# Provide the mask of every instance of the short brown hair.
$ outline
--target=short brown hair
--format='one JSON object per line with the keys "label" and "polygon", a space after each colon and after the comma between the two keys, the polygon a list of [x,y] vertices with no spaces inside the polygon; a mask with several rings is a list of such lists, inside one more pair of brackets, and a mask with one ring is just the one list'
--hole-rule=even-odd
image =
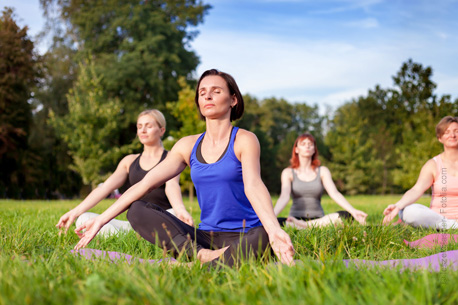
{"label": "short brown hair", "polygon": [[199,96],[199,87],[201,82],[205,77],[210,76],[218,76],[222,77],[225,81],[229,90],[230,96],[235,95],[237,100],[237,104],[231,109],[230,121],[236,120],[242,117],[244,110],[244,103],[242,95],[235,80],[232,76],[227,73],[219,71],[216,69],[211,69],[204,72],[201,76],[197,84],[195,96],[195,103],[199,111],[200,117],[203,121],[205,118],[200,111],[198,102]]}
{"label": "short brown hair", "polygon": [[458,123],[458,117],[449,116],[445,116],[447,117],[442,118],[438,124],[436,126],[436,136],[438,139],[441,138],[451,123]]}

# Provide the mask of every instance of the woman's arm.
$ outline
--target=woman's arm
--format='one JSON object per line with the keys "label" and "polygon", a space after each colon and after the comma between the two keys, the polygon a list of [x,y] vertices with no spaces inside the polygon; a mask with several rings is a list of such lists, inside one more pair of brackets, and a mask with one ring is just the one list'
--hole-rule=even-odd
{"label": "woman's arm", "polygon": [[281,178],[281,192],[279,198],[278,198],[274,208],[274,213],[277,217],[278,216],[288,203],[290,199],[291,193],[292,170],[291,168],[286,168],[282,171]]}
{"label": "woman's arm", "polygon": [[[74,249],[79,249],[85,247],[93,238],[97,234],[101,227],[126,210],[132,203],[140,198],[150,190],[158,187],[170,179],[176,176],[183,171],[189,161],[190,147],[189,136],[177,142],[172,150],[168,153],[167,158],[160,163],[146,174],[142,180],[130,188],[111,206],[103,213],[97,217],[92,219],[75,229],[75,231],[81,238]],[[78,233],[84,229],[87,230],[83,233]]]}
{"label": "woman's arm", "polygon": [[273,210],[271,198],[269,193],[260,176],[260,146],[256,137],[253,133],[240,129],[237,134],[235,146],[236,154],[242,164],[242,171],[245,191],[246,195],[253,207],[269,237],[270,243],[273,250],[282,263],[289,264],[295,263],[293,262],[294,249],[292,243],[288,234],[281,229]]}
{"label": "woman's arm", "polygon": [[63,215],[59,220],[56,227],[60,229],[64,228],[64,232],[66,233],[68,229],[75,220],[82,214],[97,205],[100,201],[104,199],[116,189],[122,186],[125,182],[128,176],[128,169],[131,164],[137,155],[128,155],[121,160],[117,167],[115,171],[102,185],[96,188],[77,206],[68,212]]}
{"label": "woman's arm", "polygon": [[359,223],[364,224],[367,216],[367,214],[361,211],[354,208],[337,189],[332,179],[331,173],[327,167],[321,166],[320,170],[320,174],[323,185],[326,191],[331,198],[340,206],[350,213]]}
{"label": "woman's arm", "polygon": [[166,195],[170,202],[177,217],[188,225],[193,226],[194,224],[193,220],[191,216],[186,209],[183,202],[182,198],[181,189],[179,183],[179,179],[180,175],[177,176],[167,181],[165,185],[165,191]]}
{"label": "woman's arm", "polygon": [[399,201],[394,204],[390,205],[385,209],[383,213],[385,216],[383,220],[384,224],[391,222],[395,218],[399,211],[403,209],[407,206],[411,204],[416,202],[424,193],[427,189],[431,187],[434,182],[436,167],[435,160],[431,159],[425,163],[425,164],[422,168],[418,179],[415,185],[411,189],[407,191]]}

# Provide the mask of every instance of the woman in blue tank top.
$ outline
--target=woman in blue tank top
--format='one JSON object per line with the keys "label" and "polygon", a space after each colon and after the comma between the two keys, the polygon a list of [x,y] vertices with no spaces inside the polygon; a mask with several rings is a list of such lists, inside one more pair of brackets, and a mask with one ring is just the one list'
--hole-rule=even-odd
{"label": "woman in blue tank top", "polygon": [[[359,223],[364,224],[367,214],[354,208],[337,189],[332,179],[331,174],[328,168],[320,165],[315,139],[310,133],[304,133],[297,138],[292,149],[292,156],[290,162],[291,166],[283,170],[281,177],[281,192],[274,209],[276,215],[280,214],[292,196],[293,202],[287,219],[283,218],[279,218],[279,222],[300,229],[325,226],[331,224],[336,225],[342,223],[342,218],[356,219]],[[321,205],[321,199],[324,188],[333,200],[345,210],[325,215]]]}
{"label": "woman in blue tank top", "polygon": [[[126,156],[121,160],[116,169],[104,183],[95,189],[77,206],[65,214],[60,218],[56,227],[62,229],[66,232],[73,222],[76,220],[77,227],[90,219],[98,216],[98,214],[87,212],[94,207],[114,191],[124,185],[126,181],[131,185],[133,185],[141,180],[147,173],[151,169],[164,160],[167,153],[162,144],[161,138],[165,132],[166,124],[165,118],[161,112],[155,109],[142,111],[138,116],[137,121],[137,136],[140,142],[143,146],[143,152],[139,154],[131,154]],[[179,182],[179,175],[156,189],[142,197],[141,200],[154,203],[160,206],[190,225],[194,224],[191,216],[186,210],[183,204]],[[125,231],[132,229],[130,225],[127,221],[113,219],[100,230],[100,234],[105,235],[115,234],[122,230]]]}
{"label": "woman in blue tank top", "polygon": [[[174,255],[184,254],[190,257],[194,256],[202,262],[221,262],[231,266],[239,262],[241,257],[245,258],[250,257],[259,258],[273,250],[282,263],[292,264],[294,251],[290,238],[281,228],[273,211],[270,195],[260,176],[260,145],[255,135],[251,132],[233,127],[231,122],[241,117],[244,110],[243,98],[234,79],[229,74],[213,69],[203,73],[196,88],[195,101],[202,119],[206,122],[206,133],[181,138],[174,146],[165,160],[147,174],[144,179],[129,189],[108,209],[98,217],[90,220],[75,230],[81,238],[75,249],[85,247],[97,233],[102,226],[130,206],[128,218],[133,228],[143,237],[152,243],[160,246]],[[198,229],[188,225],[153,204],[143,205],[136,201],[149,190],[157,187],[182,172],[189,165],[201,209],[201,222]],[[78,233],[86,228],[85,233]]]}

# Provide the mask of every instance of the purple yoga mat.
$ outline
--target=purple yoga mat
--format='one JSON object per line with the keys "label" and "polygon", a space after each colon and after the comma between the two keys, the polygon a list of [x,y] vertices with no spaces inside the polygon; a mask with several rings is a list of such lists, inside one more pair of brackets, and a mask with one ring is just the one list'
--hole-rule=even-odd
{"label": "purple yoga mat", "polygon": [[154,264],[164,262],[172,263],[177,261],[173,258],[167,258],[156,260],[152,259],[150,260],[146,260],[139,258],[134,257],[128,254],[110,251],[105,251],[94,249],[90,249],[84,248],[86,249],[74,250],[70,251],[74,254],[78,254],[89,260],[99,259],[97,258],[107,259],[114,263],[121,262],[126,262],[129,264],[136,262]]}
{"label": "purple yoga mat", "polygon": [[447,245],[449,243],[457,243],[458,241],[458,235],[454,234],[455,235],[449,234],[431,234],[419,239],[414,241],[408,242],[410,241],[404,240],[404,241],[407,245],[413,248],[434,248],[434,247]]}
{"label": "purple yoga mat", "polygon": [[[343,260],[346,267],[357,266],[386,266],[394,269],[400,267],[401,270],[410,269],[415,270],[422,269],[426,269],[434,271],[439,271],[443,268],[451,268],[454,270],[458,270],[458,250],[452,250],[417,259],[400,259],[380,261],[376,261],[356,259],[351,259]],[[158,263],[165,262],[172,263],[177,261],[173,258],[167,258],[156,260],[146,260],[122,253],[110,251],[105,251],[93,249],[81,249],[77,251],[75,250],[70,251],[74,254],[78,254],[83,257],[90,260],[98,259],[100,258],[109,260],[114,263],[121,262],[126,262],[130,264],[137,261],[141,263],[157,264]]]}
{"label": "purple yoga mat", "polygon": [[454,250],[450,251],[444,252],[421,258],[415,259],[400,259],[380,261],[363,260],[357,259],[344,260],[344,262],[347,267],[354,266],[386,266],[394,269],[400,267],[401,270],[410,269],[415,270],[422,269],[426,269],[434,271],[439,271],[443,268],[451,268],[454,270],[458,270],[458,250]]}

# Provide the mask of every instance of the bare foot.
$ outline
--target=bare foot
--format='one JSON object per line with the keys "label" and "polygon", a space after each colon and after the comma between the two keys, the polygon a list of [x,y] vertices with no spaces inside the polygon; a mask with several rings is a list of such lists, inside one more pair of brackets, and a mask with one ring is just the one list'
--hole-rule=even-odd
{"label": "bare foot", "polygon": [[203,249],[200,250],[197,254],[197,259],[203,263],[205,263],[213,260],[218,258],[219,257],[230,247],[228,246],[217,250]]}
{"label": "bare foot", "polygon": [[286,222],[286,226],[298,228],[307,228],[305,227],[307,226],[303,225],[307,223],[302,221],[302,222],[296,218],[292,216],[288,216]]}

